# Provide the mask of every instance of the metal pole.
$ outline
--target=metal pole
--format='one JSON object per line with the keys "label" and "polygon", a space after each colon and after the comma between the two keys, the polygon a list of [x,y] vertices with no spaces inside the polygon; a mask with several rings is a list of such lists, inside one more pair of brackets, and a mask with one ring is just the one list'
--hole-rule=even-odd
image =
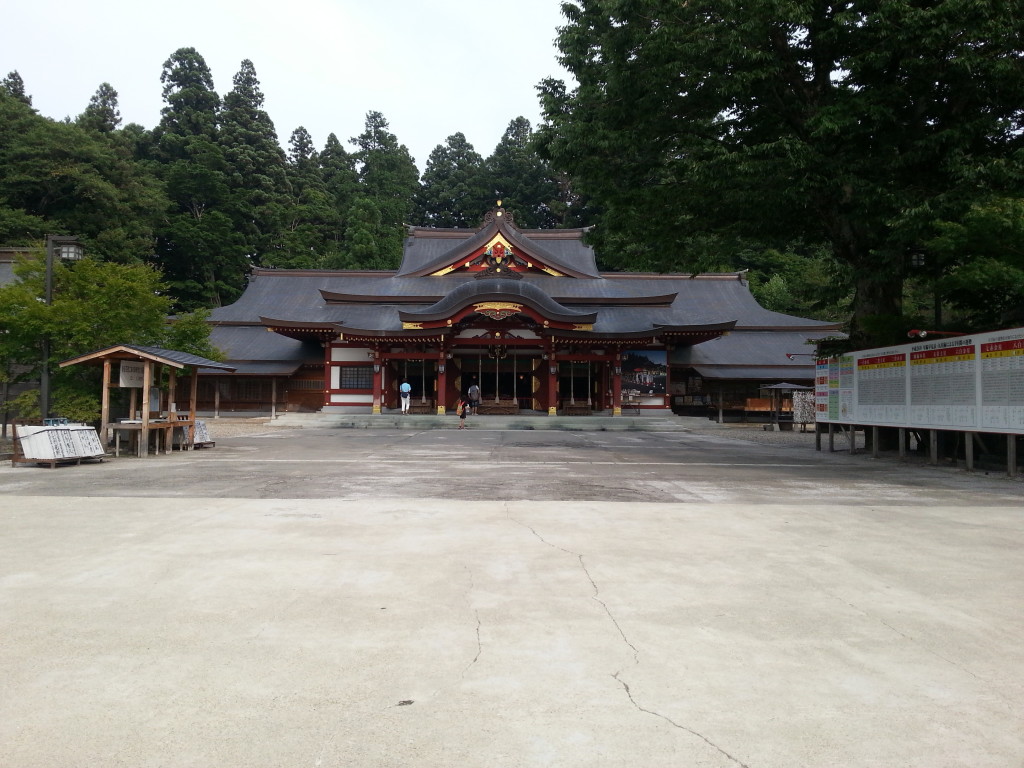
{"label": "metal pole", "polygon": [[[40,391],[39,402],[41,419],[49,419],[50,395],[49,364],[50,347],[49,336],[48,332],[43,334],[42,345],[42,366],[40,378]],[[53,235],[47,235],[45,251],[45,285],[44,298],[46,306],[52,306],[53,241]],[[49,321],[49,313],[47,313],[47,321]]]}

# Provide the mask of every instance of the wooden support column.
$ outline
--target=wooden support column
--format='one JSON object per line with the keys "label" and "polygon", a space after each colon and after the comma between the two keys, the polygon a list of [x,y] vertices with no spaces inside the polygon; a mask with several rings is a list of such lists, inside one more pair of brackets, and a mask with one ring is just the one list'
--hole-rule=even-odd
{"label": "wooden support column", "polygon": [[872,457],[878,459],[880,454],[879,447],[879,427],[875,425],[871,426],[872,434]]}
{"label": "wooden support column", "polygon": [[374,368],[373,379],[373,392],[372,413],[379,416],[382,412],[383,386],[383,378],[384,362],[381,358],[379,352],[375,350],[375,355],[373,363]]}
{"label": "wooden support column", "polygon": [[1017,468],[1018,464],[1017,457],[1017,436],[1013,434],[1007,434],[1007,455],[1008,475],[1011,477],[1016,477],[1018,472]]}
{"label": "wooden support column", "polygon": [[933,466],[938,464],[938,431],[933,429],[929,430],[929,448],[930,462]]}
{"label": "wooden support column", "polygon": [[447,362],[446,351],[442,345],[439,355],[438,362],[438,373],[436,383],[437,390],[435,394],[436,408],[436,414],[442,416],[446,414],[447,370]]}
{"label": "wooden support column", "polygon": [[907,429],[902,427],[898,429],[899,453],[899,458],[903,461],[906,457]]}
{"label": "wooden support column", "polygon": [[110,393],[112,365],[110,358],[104,358],[102,375],[103,381],[101,392],[101,420],[102,442],[104,446],[108,445],[110,438]]}
{"label": "wooden support column", "polygon": [[829,421],[828,428],[828,448],[830,453],[835,451],[834,445],[835,424]]}
{"label": "wooden support column", "polygon": [[552,351],[548,356],[547,364],[548,386],[548,415],[553,416],[557,415],[557,400],[558,394],[557,390],[558,378],[558,362],[555,355]]}
{"label": "wooden support column", "polygon": [[277,378],[272,376],[271,381],[272,396],[271,397],[271,418],[276,419],[277,391]]}
{"label": "wooden support column", "polygon": [[612,376],[612,417],[622,416],[622,385],[621,362],[621,354],[617,352],[613,361]]}
{"label": "wooden support column", "polygon": [[140,437],[138,449],[138,456],[148,455],[149,425],[149,416],[150,410],[149,395],[153,379],[153,363],[147,360],[144,365],[144,374],[140,410],[141,408],[141,423]]}
{"label": "wooden support column", "polygon": [[[198,386],[198,368],[193,368],[191,372],[189,403],[189,423],[186,443],[189,450],[193,447],[195,439],[195,424],[197,416]],[[219,390],[215,384],[215,392]]]}
{"label": "wooden support column", "polygon": [[973,471],[974,467],[974,448],[973,433],[968,432],[964,434],[965,442],[965,459],[967,471]]}

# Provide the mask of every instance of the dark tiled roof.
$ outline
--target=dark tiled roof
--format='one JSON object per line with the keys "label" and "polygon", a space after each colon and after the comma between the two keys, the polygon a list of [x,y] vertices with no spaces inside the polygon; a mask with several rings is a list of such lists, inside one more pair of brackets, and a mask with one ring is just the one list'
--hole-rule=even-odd
{"label": "dark tiled roof", "polygon": [[442,269],[454,261],[478,250],[500,233],[520,256],[532,258],[560,272],[575,277],[597,276],[596,259],[592,249],[581,242],[585,230],[521,230],[507,224],[507,219],[491,216],[479,230],[412,228],[405,242],[402,265],[398,271],[398,276],[425,276]]}
{"label": "dark tiled roof", "polygon": [[[320,364],[323,360],[323,350],[317,343],[300,341],[270,332],[262,325],[222,325],[211,328],[211,341],[232,364],[236,369],[236,375],[289,375],[304,364]],[[202,370],[201,373],[214,373],[214,370]]]}
{"label": "dark tiled roof", "polygon": [[[735,322],[737,329],[779,329],[827,335],[837,330],[838,325],[773,312],[758,305],[746,284],[733,275],[705,276],[673,276],[613,273],[589,279],[530,275],[519,281],[500,281],[532,286],[570,312],[597,313],[593,332],[619,333],[650,329],[662,325],[677,326],[706,325]],[[475,291],[462,285],[489,282],[463,272],[439,277],[397,277],[393,273],[269,270],[258,270],[238,303],[213,310],[212,321],[260,324],[261,316],[303,323],[334,323],[351,328],[387,330],[402,329],[401,312],[426,312],[432,304],[388,303],[388,297],[422,297],[447,296],[456,291]],[[375,303],[346,304],[325,302],[321,291],[379,297]],[[615,304],[615,299],[675,296],[670,306]],[[511,292],[506,297],[513,301],[518,294]]]}
{"label": "dark tiled roof", "polygon": [[419,311],[413,310],[402,311],[398,314],[402,320],[427,320],[442,319],[456,312],[471,303],[497,300],[512,301],[518,299],[530,304],[543,315],[550,319],[579,323],[593,323],[596,316],[593,312],[579,312],[567,309],[534,284],[521,280],[494,278],[469,280],[456,287],[442,299],[434,304]]}

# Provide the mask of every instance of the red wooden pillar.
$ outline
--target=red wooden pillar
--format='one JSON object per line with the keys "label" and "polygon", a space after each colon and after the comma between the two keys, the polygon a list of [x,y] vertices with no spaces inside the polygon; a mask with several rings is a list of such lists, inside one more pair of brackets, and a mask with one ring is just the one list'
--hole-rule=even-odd
{"label": "red wooden pillar", "polygon": [[331,404],[331,396],[330,391],[332,387],[332,343],[329,341],[324,344],[323,389],[323,396],[321,405],[321,409]]}
{"label": "red wooden pillar", "polygon": [[553,416],[557,415],[557,398],[558,394],[557,390],[558,380],[558,362],[553,351],[548,354],[547,366],[548,364],[548,415]]}
{"label": "red wooden pillar", "polygon": [[446,351],[442,345],[439,353],[437,382],[435,395],[436,399],[436,411],[437,415],[445,415],[446,411],[447,393],[447,365],[448,361]]}
{"label": "red wooden pillar", "polygon": [[621,399],[621,352],[616,352],[612,365],[612,404],[613,416],[622,416]]}
{"label": "red wooden pillar", "polygon": [[372,413],[376,415],[380,415],[382,411],[383,389],[383,362],[380,356],[379,350],[375,350],[373,365],[373,396]]}

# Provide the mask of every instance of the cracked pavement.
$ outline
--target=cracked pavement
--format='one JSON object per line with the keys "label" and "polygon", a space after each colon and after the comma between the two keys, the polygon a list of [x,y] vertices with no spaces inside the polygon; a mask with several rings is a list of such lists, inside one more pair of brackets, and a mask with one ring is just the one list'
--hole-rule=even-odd
{"label": "cracked pavement", "polygon": [[1024,484],[1007,478],[681,433],[574,433],[269,430],[220,440],[213,450],[61,468],[0,467],[0,765],[20,766],[453,766],[688,766],[775,768],[798,766],[1004,766],[1024,764],[1020,712],[1024,710],[1024,492]]}

